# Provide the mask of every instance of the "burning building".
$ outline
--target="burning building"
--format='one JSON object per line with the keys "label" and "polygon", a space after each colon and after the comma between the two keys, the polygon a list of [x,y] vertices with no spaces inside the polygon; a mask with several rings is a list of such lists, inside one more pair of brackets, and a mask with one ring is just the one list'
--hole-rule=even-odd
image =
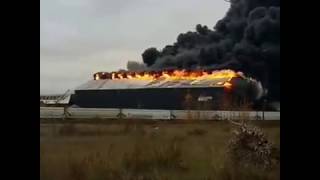
{"label": "burning building", "polygon": [[[190,108],[213,109],[223,109],[238,106],[245,102],[253,102],[259,99],[263,108],[266,101],[280,101],[280,0],[232,0],[226,15],[211,28],[200,24],[196,25],[195,31],[188,31],[178,35],[175,42],[171,43],[160,49],[149,47],[141,54],[144,63],[128,62],[127,67],[130,72],[116,72],[110,73],[102,72],[94,74],[94,79],[77,88],[71,102],[81,107],[126,108],[165,109],[186,109]],[[264,99],[260,98],[264,93],[260,81],[263,85],[264,89],[268,89],[268,95]],[[241,71],[260,82],[248,78],[241,73],[232,70]],[[168,67],[176,70],[168,71]],[[212,70],[196,70],[200,68]],[[181,69],[194,69],[189,71]],[[233,69],[231,70],[220,70],[222,69]]]}
{"label": "burning building", "polygon": [[249,102],[261,96],[259,83],[252,79],[245,77],[241,72],[237,72],[230,70],[206,71],[202,70],[195,71],[179,70],[172,70],[170,71],[129,72],[115,72],[111,73],[103,72],[95,73],[92,80],[75,89],[75,92],[71,99],[72,103],[80,107],[89,108],[123,108],[146,109],[224,109],[235,105],[239,105],[245,100]]}

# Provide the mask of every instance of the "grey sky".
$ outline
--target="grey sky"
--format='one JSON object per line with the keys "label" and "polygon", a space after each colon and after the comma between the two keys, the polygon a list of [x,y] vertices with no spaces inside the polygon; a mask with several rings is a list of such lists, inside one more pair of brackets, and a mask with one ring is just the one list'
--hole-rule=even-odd
{"label": "grey sky", "polygon": [[91,79],[94,72],[101,71],[113,71],[126,68],[126,64],[128,60],[141,61],[141,53],[147,48],[152,46],[161,49],[166,45],[174,42],[179,33],[186,32],[190,30],[194,30],[196,24],[205,24],[211,29],[218,20],[222,18],[230,5],[223,0],[41,0],[40,15],[40,92],[45,94],[54,93],[62,93],[68,89],[72,89]]}

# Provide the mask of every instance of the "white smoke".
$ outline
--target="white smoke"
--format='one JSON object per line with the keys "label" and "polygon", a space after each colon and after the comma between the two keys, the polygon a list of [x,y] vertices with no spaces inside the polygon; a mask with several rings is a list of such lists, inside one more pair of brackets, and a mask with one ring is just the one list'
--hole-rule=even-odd
{"label": "white smoke", "polygon": [[261,82],[256,80],[252,78],[248,78],[254,85],[256,93],[255,100],[259,100],[260,99],[268,94],[268,90],[263,87]]}
{"label": "white smoke", "polygon": [[263,87],[261,82],[259,80],[257,83],[257,93],[256,100],[258,100],[265,95],[265,91]]}

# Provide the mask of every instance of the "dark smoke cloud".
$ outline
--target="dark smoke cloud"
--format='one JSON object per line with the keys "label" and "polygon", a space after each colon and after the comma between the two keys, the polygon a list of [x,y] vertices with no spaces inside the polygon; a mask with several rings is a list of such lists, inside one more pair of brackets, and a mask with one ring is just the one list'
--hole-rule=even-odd
{"label": "dark smoke cloud", "polygon": [[179,34],[175,43],[166,46],[160,51],[155,48],[150,48],[144,51],[142,55],[143,61],[150,69],[161,70],[170,68],[187,69],[201,68],[202,69],[219,69],[228,68],[241,71],[250,76],[262,82],[263,86],[268,89],[270,99],[280,100],[280,0],[231,0],[229,9],[224,18],[218,21],[212,30],[205,26],[199,24],[195,26],[196,32],[187,31],[189,32]]}
{"label": "dark smoke cloud", "polygon": [[147,70],[147,68],[146,64],[134,61],[128,61],[127,64],[127,70],[130,71],[143,71]]}

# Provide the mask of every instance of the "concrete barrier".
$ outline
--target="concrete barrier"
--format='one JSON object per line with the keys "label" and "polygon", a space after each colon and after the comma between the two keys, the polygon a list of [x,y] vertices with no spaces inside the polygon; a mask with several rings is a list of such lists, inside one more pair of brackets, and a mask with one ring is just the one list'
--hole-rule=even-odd
{"label": "concrete barrier", "polygon": [[90,108],[68,108],[67,111],[67,117],[70,118],[99,118],[112,119],[117,118],[118,115],[120,111],[119,109],[108,109]]}
{"label": "concrete barrier", "polygon": [[122,115],[123,113],[125,119],[152,119],[169,120],[170,118],[170,111],[168,110],[153,110],[135,109],[123,109],[122,111]]}
{"label": "concrete barrier", "polygon": [[64,116],[64,112],[63,108],[57,107],[40,107],[40,118],[63,118]]}

